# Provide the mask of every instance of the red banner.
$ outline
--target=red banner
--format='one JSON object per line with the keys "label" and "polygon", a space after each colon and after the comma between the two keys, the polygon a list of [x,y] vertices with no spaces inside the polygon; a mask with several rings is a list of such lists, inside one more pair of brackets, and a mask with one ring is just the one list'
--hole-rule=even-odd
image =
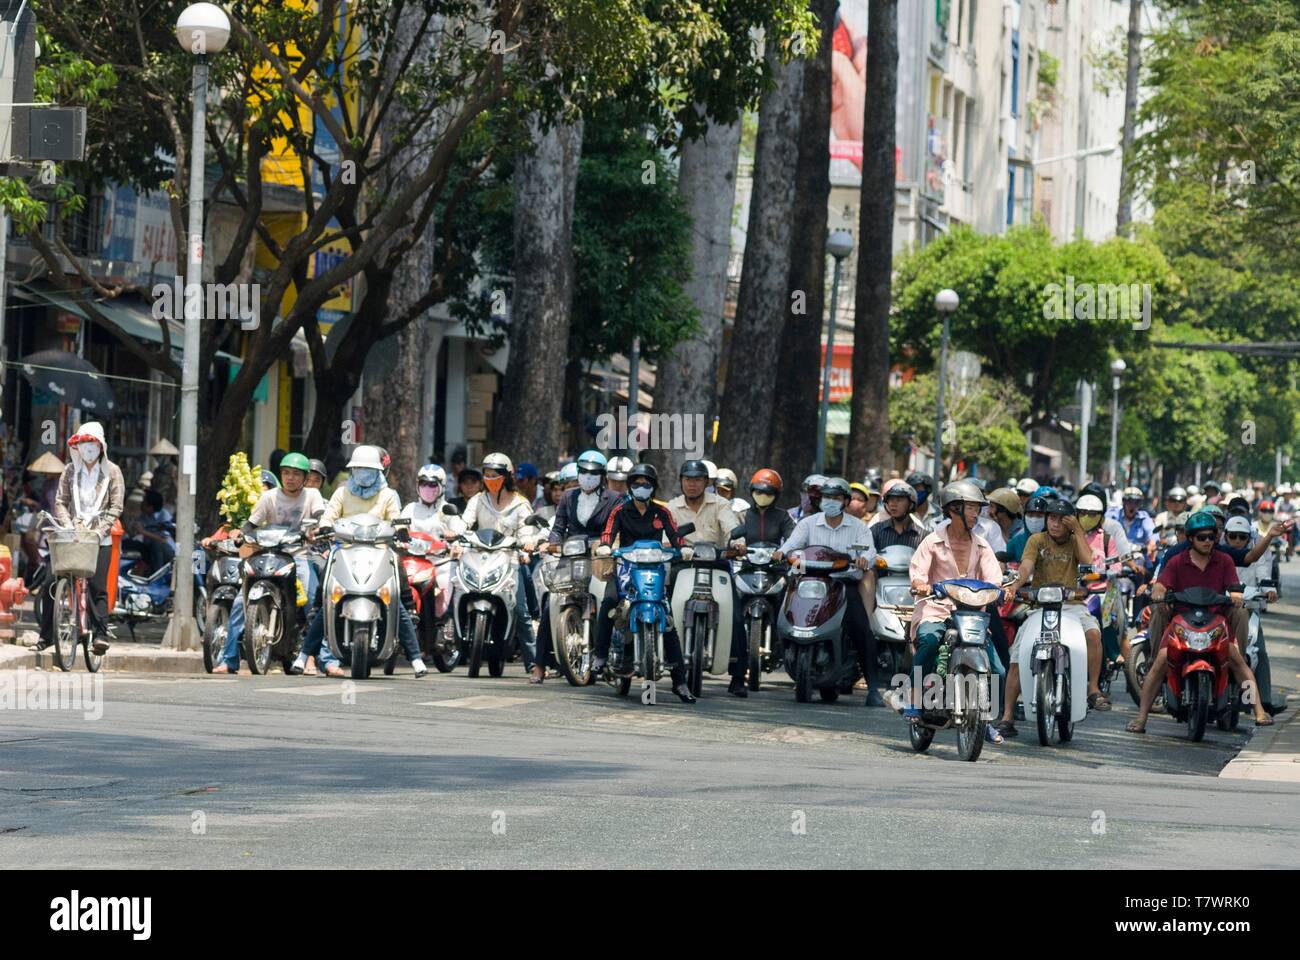
{"label": "red banner", "polygon": [[[842,344],[838,343],[834,345],[830,380],[830,403],[836,403],[848,400],[852,392],[852,358],[853,348],[852,344]],[[823,373],[825,368],[825,345],[823,342],[820,354]],[[819,401],[823,391],[819,387]]]}

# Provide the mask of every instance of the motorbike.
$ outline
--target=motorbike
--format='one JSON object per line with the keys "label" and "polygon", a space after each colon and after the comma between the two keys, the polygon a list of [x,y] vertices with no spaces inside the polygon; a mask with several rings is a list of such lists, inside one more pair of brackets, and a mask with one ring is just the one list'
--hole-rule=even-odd
{"label": "motorbike", "polygon": [[541,582],[537,591],[540,605],[543,597],[549,595],[548,616],[555,656],[566,679],[572,686],[587,686],[592,680],[592,663],[599,597],[603,596],[604,582],[595,575],[591,551],[592,543],[584,534],[566,538],[561,545],[559,555],[545,555],[534,579]]}
{"label": "motorbike", "polygon": [[[117,596],[114,606],[110,613],[110,621],[126,625],[133,643],[136,639],[136,628],[140,623],[169,620],[173,612],[173,591],[172,586],[174,559],[153,570],[148,569],[141,554],[132,550],[124,549],[119,560]],[[192,602],[196,626],[202,632],[206,624],[207,606],[205,576],[207,561],[206,552],[196,543],[191,559],[194,582]]]}
{"label": "motorbike", "polygon": [[613,685],[620,696],[628,695],[634,675],[643,679],[650,697],[643,697],[643,703],[654,704],[653,686],[662,676],[664,664],[663,636],[668,627],[671,611],[666,592],[667,564],[680,556],[679,550],[646,539],[612,551],[612,557],[628,562],[625,596],[613,613],[613,634],[605,679]]}
{"label": "motorbike", "polygon": [[[467,661],[469,677],[477,677],[485,659],[491,677],[500,677],[515,652],[517,574],[520,562],[518,540],[490,529],[467,531],[463,536],[464,548],[459,560],[453,609],[457,640],[462,658]],[[524,522],[529,525],[542,526],[546,522],[534,516]]]}
{"label": "motorbike", "polygon": [[228,625],[233,605],[242,588],[242,576],[238,545],[232,538],[214,541],[208,553],[212,556],[207,565],[205,584],[207,597],[203,649],[205,671],[210,673],[221,660],[226,641]]}
{"label": "motorbike", "polygon": [[733,599],[731,573],[714,565],[729,553],[710,543],[695,543],[682,550],[682,563],[675,579],[671,604],[674,620],[678,626],[688,675],[687,682],[692,694],[697,697],[701,694],[703,675],[707,673],[717,676],[727,676],[732,649]]}
{"label": "motorbike", "polygon": [[1151,646],[1149,627],[1153,606],[1149,603],[1138,616],[1137,632],[1133,634],[1130,640],[1130,653],[1124,664],[1126,687],[1135,705],[1140,705],[1142,688],[1154,656]]}
{"label": "motorbike", "polygon": [[987,648],[990,616],[985,608],[999,598],[1000,585],[972,579],[951,579],[932,584],[930,599],[949,599],[957,607],[948,619],[939,663],[943,665],[943,649],[948,652],[944,686],[941,706],[927,706],[926,701],[933,696],[933,689],[923,691],[920,715],[908,718],[910,743],[916,752],[924,752],[930,745],[936,731],[957,728],[959,757],[966,761],[975,761],[982,751],[985,727],[992,710],[992,671]]}
{"label": "motorbike", "polygon": [[[243,634],[243,655],[253,674],[267,674],[273,660],[279,661],[287,674],[301,650],[306,626],[306,585],[299,582],[293,551],[303,544],[302,530],[282,525],[268,525],[253,530],[244,538],[252,553],[243,560],[245,626]],[[305,521],[304,527],[314,526],[314,521]]]}
{"label": "motorbike", "polygon": [[397,554],[391,548],[398,529],[409,525],[409,520],[384,521],[370,513],[338,520],[333,527],[320,527],[318,535],[331,537],[336,545],[326,566],[322,595],[326,639],[333,655],[349,668],[353,679],[369,678],[372,665],[386,661],[396,649],[400,598]]}
{"label": "motorbike", "polygon": [[1164,685],[1165,710],[1178,721],[1187,723],[1188,737],[1197,742],[1203,739],[1207,722],[1227,713],[1228,729],[1235,725],[1242,701],[1230,691],[1229,645],[1235,642],[1226,619],[1216,608],[1232,603],[1230,597],[1204,587],[1194,587],[1187,590],[1168,594],[1168,601],[1191,608],[1174,614],[1165,632],[1168,670]]}
{"label": "motorbike", "polygon": [[906,674],[909,666],[909,634],[914,604],[910,582],[909,569],[914,549],[897,543],[886,548],[877,555],[874,564],[876,573],[875,608],[870,614],[871,626],[878,643],[878,666],[890,677]]}
{"label": "motorbike", "polygon": [[1024,695],[1026,716],[1035,719],[1040,745],[1047,746],[1053,741],[1065,743],[1073,738],[1074,724],[1087,718],[1088,655],[1086,638],[1079,622],[1062,611],[1065,602],[1083,597],[1085,592],[1060,585],[1048,585],[1019,591],[1019,595],[1034,606],[1022,625],[1018,662]]}
{"label": "motorbike", "polygon": [[748,688],[754,692],[760,689],[762,672],[772,672],[783,659],[783,650],[776,630],[777,616],[786,587],[786,580],[772,558],[778,545],[771,543],[757,543],[747,546],[745,555],[735,576],[735,584],[743,606],[743,619],[748,651]]}
{"label": "motorbike", "polygon": [[[792,589],[788,590],[778,620],[778,631],[784,645],[784,667],[795,683],[796,702],[810,702],[812,690],[816,688],[823,703],[835,703],[841,692],[850,692],[858,672],[857,654],[849,642],[846,628],[847,590],[856,588],[851,572],[853,557],[818,545],[792,551],[789,557]],[[855,544],[855,551],[863,548]]]}
{"label": "motorbike", "polygon": [[[422,653],[429,657],[438,671],[444,673],[452,671],[461,659],[451,619],[450,551],[447,543],[429,534],[413,530],[410,541],[395,544],[410,589],[409,610]],[[392,675],[398,656],[396,652],[384,662],[384,674]]]}

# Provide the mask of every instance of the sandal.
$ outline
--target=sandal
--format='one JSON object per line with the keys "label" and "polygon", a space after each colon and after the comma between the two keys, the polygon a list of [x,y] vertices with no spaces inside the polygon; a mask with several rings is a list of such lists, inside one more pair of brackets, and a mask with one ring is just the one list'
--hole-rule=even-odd
{"label": "sandal", "polygon": [[545,671],[535,666],[529,675],[528,680],[529,684],[538,685],[542,684],[545,678]]}
{"label": "sandal", "polygon": [[1005,737],[1013,738],[1018,736],[1018,731],[1013,721],[1007,720],[1001,720],[995,725],[998,732]]}
{"label": "sandal", "polygon": [[1255,719],[1255,726],[1258,727],[1274,725],[1275,722],[1272,716],[1266,715],[1264,717]]}
{"label": "sandal", "polygon": [[1129,722],[1126,726],[1126,730],[1131,733],[1140,734],[1145,734],[1146,732],[1145,723],[1140,723],[1136,719]]}
{"label": "sandal", "polygon": [[314,658],[309,658],[302,670],[302,676],[320,676]]}
{"label": "sandal", "polygon": [[1101,692],[1088,694],[1087,703],[1089,708],[1101,712],[1109,711],[1112,706],[1109,700]]}

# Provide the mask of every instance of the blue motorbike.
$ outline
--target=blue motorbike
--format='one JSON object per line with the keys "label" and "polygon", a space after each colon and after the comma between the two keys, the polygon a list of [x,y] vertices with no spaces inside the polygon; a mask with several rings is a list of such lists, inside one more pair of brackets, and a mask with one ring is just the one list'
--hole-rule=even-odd
{"label": "blue motorbike", "polygon": [[620,596],[624,598],[614,612],[614,628],[605,679],[615,686],[620,696],[628,695],[634,675],[652,684],[662,677],[664,663],[663,636],[668,627],[671,613],[667,592],[667,564],[680,556],[679,551],[647,539],[614,551],[612,555],[621,562],[618,572]]}
{"label": "blue motorbike", "polygon": [[[173,593],[172,586],[174,559],[153,570],[148,570],[140,554],[124,551],[120,559],[116,603],[110,615],[111,622],[125,624],[134,643],[138,624],[157,620],[165,622],[173,613]],[[196,544],[192,557],[193,597],[193,615],[200,633],[205,629],[207,618],[207,594],[205,580],[207,557],[202,547]]]}

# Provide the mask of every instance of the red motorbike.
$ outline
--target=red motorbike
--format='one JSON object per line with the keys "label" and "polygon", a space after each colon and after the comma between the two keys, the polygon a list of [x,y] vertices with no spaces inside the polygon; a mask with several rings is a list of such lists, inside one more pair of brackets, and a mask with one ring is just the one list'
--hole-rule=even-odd
{"label": "red motorbike", "polygon": [[[430,534],[412,530],[410,542],[394,544],[401,557],[401,562],[410,590],[410,597],[403,597],[414,624],[422,653],[431,660],[438,672],[451,672],[461,660],[451,624],[450,609],[451,590],[450,577],[451,558],[448,544]],[[396,664],[397,653],[385,663],[384,674],[391,674]]]}
{"label": "red motorbike", "polygon": [[[999,616],[1003,623],[1008,649],[1014,644],[1016,633],[1031,611],[1031,605],[1023,600],[1016,597],[1012,591],[1007,590],[1005,602],[1000,605],[998,609]],[[1019,563],[1015,562],[1005,563],[1006,572],[1008,576],[1018,571]],[[1004,554],[999,554],[1000,560]]]}
{"label": "red motorbike", "polygon": [[1208,720],[1224,715],[1232,721],[1241,708],[1241,698],[1235,693],[1236,683],[1230,684],[1231,674],[1229,663],[1230,645],[1236,643],[1228,622],[1219,608],[1232,603],[1231,598],[1204,587],[1196,587],[1167,595],[1166,601],[1183,605],[1187,608],[1175,614],[1164,633],[1168,663],[1164,689],[1166,711],[1179,721],[1187,723],[1189,739],[1202,741]]}

